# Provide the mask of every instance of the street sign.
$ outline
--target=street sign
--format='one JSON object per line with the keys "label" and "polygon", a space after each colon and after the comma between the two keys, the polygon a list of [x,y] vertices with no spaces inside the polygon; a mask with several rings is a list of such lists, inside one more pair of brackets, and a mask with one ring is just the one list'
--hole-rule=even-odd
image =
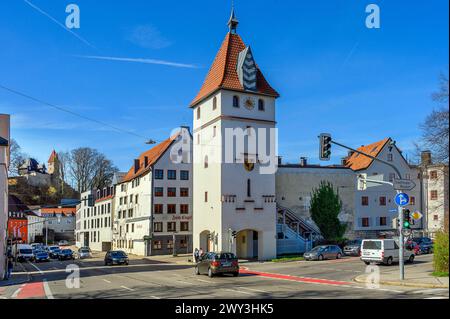
{"label": "street sign", "polygon": [[423,214],[418,211],[415,211],[415,212],[411,214],[411,218],[412,217],[414,221],[419,221],[423,216]]}
{"label": "street sign", "polygon": [[396,195],[395,199],[395,203],[399,206],[407,206],[409,203],[409,196],[405,193],[400,193]]}
{"label": "street sign", "polygon": [[412,232],[412,229],[402,229],[402,234],[406,237],[410,236]]}
{"label": "street sign", "polygon": [[414,181],[406,179],[394,179],[393,184],[395,190],[410,190],[414,189],[416,185]]}

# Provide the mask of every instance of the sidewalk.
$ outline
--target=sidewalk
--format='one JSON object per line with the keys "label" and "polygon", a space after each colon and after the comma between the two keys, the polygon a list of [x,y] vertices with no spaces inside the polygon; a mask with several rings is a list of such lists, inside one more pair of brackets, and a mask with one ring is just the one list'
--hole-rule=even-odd
{"label": "sidewalk", "polygon": [[152,256],[142,257],[137,257],[140,258],[147,259],[147,260],[159,262],[164,263],[173,263],[183,265],[193,265],[193,258],[192,254],[180,254],[175,257],[171,255]]}
{"label": "sidewalk", "polygon": [[17,263],[14,268],[10,279],[8,280],[0,280],[0,287],[4,287],[18,285],[25,283],[30,281],[31,279],[30,275],[27,272],[24,267],[21,263]]}
{"label": "sidewalk", "polygon": [[[399,275],[399,267],[394,266],[393,270],[385,273],[381,273],[380,283],[381,285],[404,286],[408,287],[429,288],[449,288],[449,277],[436,277],[432,276],[431,262],[424,264],[419,264],[415,265],[405,268],[405,280],[400,282]],[[361,283],[366,283],[366,281],[368,274],[363,274],[365,275],[360,275],[355,278],[354,277],[354,281]]]}

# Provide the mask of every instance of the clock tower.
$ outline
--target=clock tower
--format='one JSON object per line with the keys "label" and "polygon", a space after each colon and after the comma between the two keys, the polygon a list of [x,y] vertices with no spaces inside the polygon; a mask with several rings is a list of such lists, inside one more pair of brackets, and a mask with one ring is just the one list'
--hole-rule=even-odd
{"label": "clock tower", "polygon": [[194,157],[193,170],[193,201],[194,247],[206,251],[227,251],[235,253],[241,258],[269,259],[276,256],[276,214],[275,191],[276,150],[275,115],[275,102],[279,95],[268,83],[257,65],[251,48],[245,44],[237,32],[238,21],[233,9],[228,23],[229,29],[199,92],[190,105],[193,111],[193,153]]}

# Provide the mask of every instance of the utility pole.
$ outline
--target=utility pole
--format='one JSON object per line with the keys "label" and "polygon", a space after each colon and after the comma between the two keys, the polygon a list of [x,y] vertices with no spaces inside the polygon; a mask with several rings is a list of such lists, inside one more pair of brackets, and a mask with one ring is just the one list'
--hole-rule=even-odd
{"label": "utility pole", "polygon": [[[333,144],[367,157],[371,159],[384,164],[392,168],[397,174],[399,179],[402,179],[401,173],[396,166],[389,162],[380,159],[373,156],[352,148],[337,142],[332,139],[330,134],[322,134],[319,136],[320,144],[320,158],[324,160],[329,160],[331,153],[331,148],[327,145]],[[398,217],[400,222],[399,231],[399,260],[400,276],[400,280],[404,280],[404,244],[403,225],[404,221],[403,210],[402,206],[398,205]],[[367,181],[373,182],[377,182],[381,184],[390,184],[394,187],[393,183],[369,180]],[[401,193],[401,191],[397,190],[397,195]]]}

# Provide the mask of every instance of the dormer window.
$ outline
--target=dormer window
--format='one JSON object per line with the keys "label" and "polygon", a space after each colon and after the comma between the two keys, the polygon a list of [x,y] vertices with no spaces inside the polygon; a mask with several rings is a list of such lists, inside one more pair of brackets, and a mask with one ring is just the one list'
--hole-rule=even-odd
{"label": "dormer window", "polygon": [[240,107],[239,102],[240,104],[239,99],[239,97],[235,95],[234,97],[233,95],[233,107],[238,108]]}
{"label": "dormer window", "polygon": [[258,110],[261,111],[265,111],[265,104],[263,99],[259,99],[258,102]]}
{"label": "dormer window", "polygon": [[214,97],[213,100],[213,110],[216,110],[217,108],[217,97]]}

